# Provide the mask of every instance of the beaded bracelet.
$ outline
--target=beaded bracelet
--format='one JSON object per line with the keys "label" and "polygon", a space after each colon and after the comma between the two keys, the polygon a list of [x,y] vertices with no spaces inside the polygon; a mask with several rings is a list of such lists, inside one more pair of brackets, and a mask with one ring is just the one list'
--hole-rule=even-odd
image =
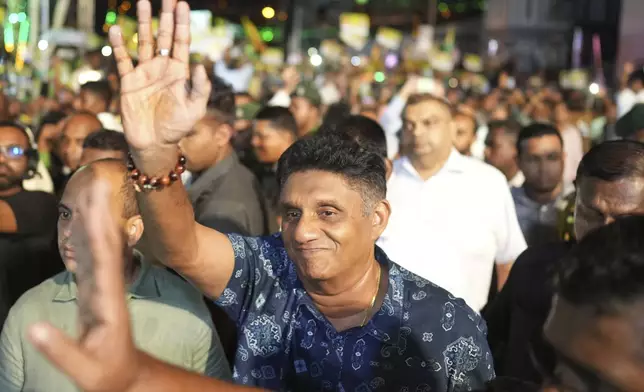
{"label": "beaded bracelet", "polygon": [[149,176],[141,173],[136,167],[130,153],[128,156],[128,165],[129,177],[134,183],[135,188],[137,192],[156,190],[160,190],[179,180],[186,169],[185,167],[186,159],[184,155],[180,155],[177,164],[174,169],[167,175],[160,177]]}

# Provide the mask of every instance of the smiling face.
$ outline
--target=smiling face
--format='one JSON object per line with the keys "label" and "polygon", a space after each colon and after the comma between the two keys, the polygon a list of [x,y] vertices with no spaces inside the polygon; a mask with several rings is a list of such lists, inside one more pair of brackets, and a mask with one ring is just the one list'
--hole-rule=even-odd
{"label": "smiling face", "polygon": [[282,210],[282,234],[289,256],[294,262],[302,279],[310,281],[324,281],[355,275],[355,271],[364,271],[364,266],[373,259],[374,243],[385,229],[390,212],[389,204],[385,201],[368,201],[366,206],[360,187],[349,183],[342,175],[323,171],[310,170],[296,173],[289,176],[282,189],[280,202]]}

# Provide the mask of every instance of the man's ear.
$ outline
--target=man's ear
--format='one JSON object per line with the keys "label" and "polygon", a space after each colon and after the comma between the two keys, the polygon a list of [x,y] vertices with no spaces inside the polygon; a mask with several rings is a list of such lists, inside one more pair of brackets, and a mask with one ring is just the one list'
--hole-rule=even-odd
{"label": "man's ear", "polygon": [[385,230],[387,226],[389,218],[391,214],[391,206],[387,200],[382,200],[375,205],[373,210],[372,219],[372,238],[374,242],[380,237]]}
{"label": "man's ear", "polygon": [[234,136],[235,132],[234,127],[229,124],[220,124],[217,128],[215,134],[215,140],[219,146],[224,146],[230,143],[230,142]]}
{"label": "man's ear", "polygon": [[144,226],[143,221],[140,215],[135,215],[127,220],[126,225],[126,232],[127,244],[129,248],[134,247],[139,241],[143,235],[144,231]]}

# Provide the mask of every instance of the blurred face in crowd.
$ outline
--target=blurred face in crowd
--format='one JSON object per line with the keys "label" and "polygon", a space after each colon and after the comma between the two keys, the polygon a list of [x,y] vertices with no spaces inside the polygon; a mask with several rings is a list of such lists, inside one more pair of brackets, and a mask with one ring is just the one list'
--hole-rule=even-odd
{"label": "blurred face in crowd", "polygon": [[56,124],[49,124],[43,125],[40,132],[38,136],[38,147],[39,151],[48,152],[53,150],[57,140],[59,139],[62,133],[62,123]]}
{"label": "blurred face in crowd", "polygon": [[84,114],[77,114],[69,117],[64,125],[62,135],[60,148],[63,162],[66,166],[72,170],[76,170],[79,166],[81,157],[83,150],[83,144],[86,137],[90,134],[102,128],[102,126],[99,120],[92,116]]}
{"label": "blurred face in crowd", "polygon": [[425,100],[416,104],[408,105],[404,114],[403,124],[404,141],[409,155],[414,158],[448,156],[453,146],[453,142],[456,132],[450,109],[444,104],[440,102],[432,100]]}
{"label": "blurred face in crowd", "polygon": [[493,111],[490,116],[490,120],[493,121],[506,121],[510,118],[509,110],[507,106],[500,106]]}
{"label": "blurred face in crowd", "polygon": [[292,173],[281,190],[280,201],[282,220],[282,235],[289,255],[297,267],[299,275],[306,282],[317,282],[356,276],[355,271],[364,271],[365,263],[370,262],[374,243],[384,230],[390,213],[389,205],[383,200],[377,201],[365,200],[359,186],[347,182],[346,178],[339,174],[315,170]]}
{"label": "blurred face in crowd", "polygon": [[532,117],[534,121],[541,122],[553,122],[553,116],[549,106],[543,103],[537,103],[534,108],[532,113]]}
{"label": "blurred face in crowd", "polygon": [[73,104],[75,110],[80,111],[87,111],[97,115],[104,112],[108,111],[108,103],[99,96],[95,94],[90,91],[81,88],[79,96],[75,99]]}
{"label": "blurred face in crowd", "polygon": [[454,121],[456,128],[456,135],[454,141],[454,146],[461,154],[470,156],[471,152],[470,149],[476,138],[476,123],[473,117],[462,114],[456,114],[454,117]]}
{"label": "blurred face in crowd", "polygon": [[117,163],[110,161],[101,161],[82,168],[71,177],[65,188],[64,193],[59,204],[58,223],[58,246],[61,257],[68,271],[75,272],[81,263],[91,262],[91,252],[79,208],[82,202],[83,191],[94,185],[99,180],[106,181],[110,188],[110,198],[111,214],[123,235],[125,239],[124,247],[130,249],[134,247],[140,239],[143,233],[143,224],[140,215],[126,210],[123,186],[131,186],[126,183],[126,170],[123,163]]}
{"label": "blurred face in crowd", "polygon": [[256,120],[253,130],[253,133],[251,141],[255,154],[260,163],[273,164],[277,163],[282,154],[295,142],[295,135],[286,130],[278,129],[268,120]]}
{"label": "blurred face in crowd", "polygon": [[575,305],[559,295],[554,300],[550,315],[544,329],[546,340],[556,349],[558,360],[554,372],[551,391],[563,392],[572,391],[608,391],[635,392],[644,390],[644,365],[641,360],[642,355],[641,336],[642,313],[644,309],[644,303],[640,300],[634,303],[621,305],[619,311],[601,313],[589,305]]}
{"label": "blurred face in crowd", "polygon": [[525,177],[525,182],[526,186],[537,192],[544,193],[553,192],[562,182],[564,166],[564,155],[562,143],[558,137],[554,135],[546,135],[539,137],[531,138],[522,142],[522,148],[519,158],[519,166]]}
{"label": "blurred face in crowd", "polygon": [[300,97],[293,97],[291,100],[290,109],[296,121],[297,126],[300,133],[299,136],[303,136],[314,128],[319,118],[319,110],[309,102],[306,98]]}
{"label": "blurred face in crowd", "polygon": [[570,121],[570,116],[569,111],[566,104],[565,103],[561,103],[556,106],[555,113],[555,122],[558,124],[568,124]]}
{"label": "blurred face in crowd", "polygon": [[611,223],[618,217],[628,215],[639,215],[644,214],[644,178],[626,178],[611,182],[593,178],[581,178],[577,184],[577,191],[575,207],[575,232],[578,239],[582,238],[591,231],[601,226]]}
{"label": "blurred face in crowd", "polygon": [[486,140],[485,159],[487,163],[495,167],[505,174],[506,176],[516,174],[511,172],[516,169],[517,163],[517,157],[516,140],[505,132],[504,128],[494,128],[490,130]]}
{"label": "blurred face in crowd", "polygon": [[233,135],[233,128],[229,125],[222,122],[216,115],[209,114],[197,123],[191,133],[182,139],[179,145],[187,160],[186,168],[190,171],[195,172],[201,172],[211,167],[220,159],[229,152],[231,147],[230,142]]}
{"label": "blurred face in crowd", "polygon": [[27,170],[27,160],[26,152],[29,148],[29,141],[26,135],[19,129],[5,126],[0,128],[0,196],[4,193],[11,193],[21,188],[23,178]]}

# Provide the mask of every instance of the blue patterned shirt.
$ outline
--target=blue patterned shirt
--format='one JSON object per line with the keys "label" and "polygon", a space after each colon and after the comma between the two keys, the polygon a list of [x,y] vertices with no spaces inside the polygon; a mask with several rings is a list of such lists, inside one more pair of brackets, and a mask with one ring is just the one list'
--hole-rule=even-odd
{"label": "blue patterned shirt", "polygon": [[388,290],[380,310],[364,327],[338,332],[318,310],[304,289],[284,246],[280,234],[271,237],[253,238],[229,235],[235,255],[235,266],[231,280],[217,302],[236,322],[240,334],[234,369],[234,379],[239,383],[281,391],[410,392],[472,391],[481,388],[494,377],[492,358],[486,340],[486,327],[479,315],[444,290],[394,264],[376,247],[376,258],[389,272]]}

